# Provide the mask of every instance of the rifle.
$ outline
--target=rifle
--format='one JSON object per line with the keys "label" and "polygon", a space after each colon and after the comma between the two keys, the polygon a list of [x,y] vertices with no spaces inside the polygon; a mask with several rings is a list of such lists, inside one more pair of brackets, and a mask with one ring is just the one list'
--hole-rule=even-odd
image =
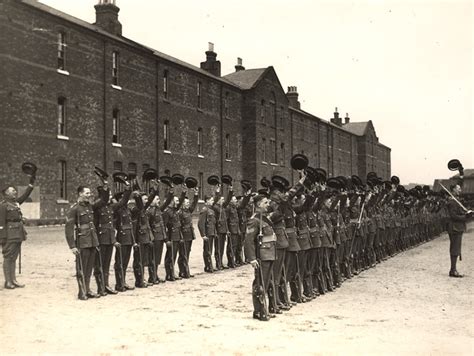
{"label": "rifle", "polygon": [[76,273],[79,273],[79,276],[75,276],[78,277],[79,290],[82,296],[86,296],[87,292],[86,289],[86,285],[83,267],[81,255],[79,250],[79,252],[76,256],[76,265],[77,269]]}
{"label": "rifle", "polygon": [[100,292],[105,291],[105,278],[103,268],[102,258],[101,254],[100,247],[96,247],[96,251],[98,254],[99,266],[99,270],[101,277],[101,282],[99,283],[102,285],[97,287],[100,288]]}
{"label": "rifle", "polygon": [[180,230],[181,242],[183,244],[184,258],[186,266],[186,276],[189,277],[190,275],[189,263],[188,258],[187,252],[186,241],[185,241],[181,231]]}
{"label": "rifle", "polygon": [[122,252],[121,245],[117,246],[116,245],[116,249],[119,255],[120,263],[120,271],[121,275],[122,287],[125,283],[124,276],[123,263]]}
{"label": "rifle", "polygon": [[349,256],[351,256],[353,245],[353,244],[357,230],[360,228],[362,216],[365,206],[365,200],[362,205],[362,206],[358,220],[357,226],[356,227],[353,232],[352,237],[351,245],[349,253]]}

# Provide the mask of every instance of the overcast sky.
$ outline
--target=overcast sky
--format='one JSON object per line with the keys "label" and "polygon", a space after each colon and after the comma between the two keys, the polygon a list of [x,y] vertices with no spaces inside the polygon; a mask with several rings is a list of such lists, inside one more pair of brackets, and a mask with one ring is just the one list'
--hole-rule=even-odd
{"label": "overcast sky", "polygon": [[[212,0],[117,0],[124,36],[197,66],[204,60],[208,42],[213,42],[222,67],[222,75],[233,72],[237,57],[241,57],[246,68],[274,67],[286,92],[287,86],[297,86],[302,109],[329,121],[336,106],[343,117],[347,111],[352,121],[373,121],[380,142],[392,148],[392,173],[400,177],[403,184],[412,182],[432,184],[435,177],[444,178],[452,175],[446,165],[449,159],[458,157],[466,168],[474,168],[473,79],[473,8],[470,0],[420,1],[386,1],[244,0],[234,1]],[[92,23],[96,20],[93,5],[99,0],[40,0],[46,4]]]}

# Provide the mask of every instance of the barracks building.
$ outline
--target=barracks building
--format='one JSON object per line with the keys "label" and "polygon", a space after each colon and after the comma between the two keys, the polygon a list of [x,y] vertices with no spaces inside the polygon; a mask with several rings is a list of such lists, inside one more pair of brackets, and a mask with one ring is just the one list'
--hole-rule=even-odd
{"label": "barracks building", "polygon": [[389,179],[391,172],[390,148],[380,143],[372,122],[351,122],[349,117],[340,117],[337,108],[329,122],[300,108],[296,86],[291,86],[285,91],[273,67],[245,69],[239,57],[234,73],[224,75],[211,43],[199,67],[192,65],[123,37],[115,0],[99,0],[95,6],[96,22],[91,24],[33,0],[7,0],[0,3],[1,73],[2,80],[0,110],[0,186],[14,182],[20,189],[28,183],[20,165],[27,160],[38,165],[38,180],[30,201],[23,205],[26,218],[54,221],[62,217],[76,198],[76,187],[81,184],[96,187],[98,180],[93,171],[95,165],[110,172],[122,171],[139,175],[148,167],[156,168],[160,175],[179,173],[197,178],[202,196],[210,193],[211,188],[206,182],[209,175],[230,174],[235,180],[250,179],[257,187],[261,178],[279,174],[291,179],[298,179],[288,163],[293,154],[303,153],[309,158],[311,166],[324,168],[330,176],[357,174],[364,178],[369,171],[376,171],[381,178]]}

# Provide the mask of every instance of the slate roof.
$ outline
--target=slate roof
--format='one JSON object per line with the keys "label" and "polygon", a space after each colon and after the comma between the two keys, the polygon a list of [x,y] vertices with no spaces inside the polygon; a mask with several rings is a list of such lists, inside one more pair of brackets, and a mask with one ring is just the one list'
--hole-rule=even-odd
{"label": "slate roof", "polygon": [[368,121],[366,122],[350,122],[346,124],[343,124],[343,128],[352,133],[358,136],[363,136],[366,132],[369,123]]}
{"label": "slate roof", "polygon": [[233,83],[243,90],[248,90],[252,88],[256,85],[267,69],[268,68],[261,68],[257,69],[251,69],[234,72],[224,76],[223,78]]}
{"label": "slate roof", "polygon": [[117,36],[108,32],[97,26],[88,22],[53,8],[36,0],[21,0],[22,3],[35,8],[39,10],[50,14],[89,30],[100,34],[101,35],[106,36],[115,40],[142,50],[151,54],[199,73],[203,75],[225,83],[232,86],[237,86],[232,82],[220,77],[215,76],[204,70],[199,67],[193,65],[161,52],[141,44],[122,36]]}

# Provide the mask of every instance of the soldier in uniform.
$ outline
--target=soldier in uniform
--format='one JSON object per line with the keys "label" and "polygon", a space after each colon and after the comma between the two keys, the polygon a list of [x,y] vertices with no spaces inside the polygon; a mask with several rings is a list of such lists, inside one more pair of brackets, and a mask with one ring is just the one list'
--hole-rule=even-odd
{"label": "soldier in uniform", "polygon": [[0,202],[0,242],[2,246],[3,262],[3,268],[5,280],[5,289],[23,288],[25,284],[20,284],[16,279],[16,260],[20,254],[22,241],[26,240],[27,234],[24,225],[20,205],[28,198],[32,191],[35,180],[35,173],[31,174],[28,187],[19,198],[17,190],[14,186],[8,186],[2,190],[4,200]]}
{"label": "soldier in uniform", "polygon": [[223,262],[223,257],[225,246],[226,238],[229,231],[228,229],[226,209],[230,202],[233,193],[232,186],[229,186],[229,191],[226,198],[220,195],[221,186],[217,184],[215,195],[213,208],[215,212],[216,216],[216,223],[217,235],[215,239],[215,254],[216,268],[220,270],[226,269],[229,267],[234,268],[233,256],[228,256],[228,267],[224,267]]}
{"label": "soldier in uniform", "polygon": [[232,196],[231,200],[226,210],[227,220],[229,231],[229,242],[227,246],[227,258],[232,260],[234,260],[234,266],[240,266],[243,262],[241,259],[241,246],[242,248],[241,234],[239,216],[239,211],[245,209],[250,199],[250,195],[251,191],[250,190],[245,193],[244,197],[238,200],[236,196]]}
{"label": "soldier in uniform", "polygon": [[[449,277],[460,278],[464,276],[457,271],[457,258],[462,256],[461,255],[462,234],[466,231],[466,222],[468,218],[474,212],[471,210],[465,211],[454,199],[450,199],[447,205],[450,221],[448,232],[450,240],[450,251],[451,267],[449,273]],[[455,198],[459,197],[462,191],[462,190],[459,184],[455,184],[450,187],[451,192]]]}
{"label": "soldier in uniform", "polygon": [[[131,212],[128,205],[119,207],[114,213],[114,222],[117,233],[116,238],[120,245],[119,253],[115,253],[115,259],[114,268],[116,279],[116,283],[115,290],[121,292],[128,290],[133,290],[134,286],[129,286],[126,282],[126,274],[131,254],[132,247],[136,248],[137,246],[135,239],[135,234],[133,227]],[[119,201],[124,193],[123,192],[114,194],[115,200]],[[138,192],[133,191],[130,197],[134,198],[138,196]]]}
{"label": "soldier in uniform", "polygon": [[155,265],[152,271],[155,274],[150,274],[154,278],[149,278],[148,283],[156,284],[165,282],[165,280],[160,279],[158,276],[158,267],[161,263],[164,244],[166,239],[166,229],[164,225],[162,213],[166,209],[173,199],[173,190],[170,186],[164,204],[160,204],[160,197],[157,191],[155,197],[147,211],[150,226],[154,236],[153,244],[155,261],[154,260]]}
{"label": "soldier in uniform", "polygon": [[68,212],[65,227],[66,240],[71,251],[76,257],[76,273],[79,289],[78,299],[85,300],[89,298],[99,298],[98,294],[92,292],[90,288],[90,280],[95,262],[96,250],[99,244],[96,228],[94,221],[93,210],[99,207],[107,204],[108,198],[107,183],[104,180],[104,191],[107,195],[103,194],[95,201],[91,203],[91,189],[80,185],[77,189],[78,197],[77,201]]}
{"label": "soldier in uniform", "polygon": [[198,222],[198,227],[201,237],[203,240],[203,249],[204,271],[208,273],[213,273],[215,270],[212,263],[212,252],[214,241],[216,237],[217,233],[216,226],[216,217],[215,212],[212,208],[214,204],[214,196],[206,196],[204,200],[205,200],[205,205],[201,210]]}
{"label": "soldier in uniform", "polygon": [[[96,265],[94,269],[94,274],[99,288],[98,293],[103,296],[107,294],[116,294],[118,292],[109,287],[109,273],[113,249],[113,247],[120,248],[120,244],[117,240],[114,225],[114,214],[121,208],[126,207],[131,193],[131,189],[130,185],[126,185],[125,191],[119,201],[106,197],[111,201],[105,205],[99,205],[94,211],[94,223],[97,228],[99,247],[96,260]],[[104,191],[103,187],[98,187],[99,196],[109,196],[109,191]]]}
{"label": "soldier in uniform", "polygon": [[179,277],[184,278],[191,278],[195,275],[190,274],[189,267],[189,258],[193,240],[195,239],[195,234],[193,226],[192,215],[197,205],[198,201],[198,188],[191,188],[194,194],[193,198],[193,202],[191,205],[189,198],[185,197],[182,208],[179,211],[179,215],[181,222],[181,230],[182,238],[180,242],[179,249],[178,265],[179,269]]}
{"label": "soldier in uniform", "polygon": [[270,317],[267,305],[267,296],[273,264],[276,257],[276,237],[272,227],[271,221],[267,218],[266,214],[268,210],[270,201],[265,195],[259,194],[254,199],[256,213],[249,219],[247,227],[245,244],[244,245],[246,258],[251,264],[255,270],[255,277],[252,286],[252,293],[254,309],[253,318],[263,321],[268,321]]}
{"label": "soldier in uniform", "polygon": [[166,281],[174,281],[179,280],[182,278],[175,275],[175,264],[180,241],[182,240],[181,231],[181,221],[178,212],[185,198],[186,193],[184,187],[179,198],[175,196],[170,204],[163,214],[163,221],[167,231],[167,250],[165,255],[165,259]]}

